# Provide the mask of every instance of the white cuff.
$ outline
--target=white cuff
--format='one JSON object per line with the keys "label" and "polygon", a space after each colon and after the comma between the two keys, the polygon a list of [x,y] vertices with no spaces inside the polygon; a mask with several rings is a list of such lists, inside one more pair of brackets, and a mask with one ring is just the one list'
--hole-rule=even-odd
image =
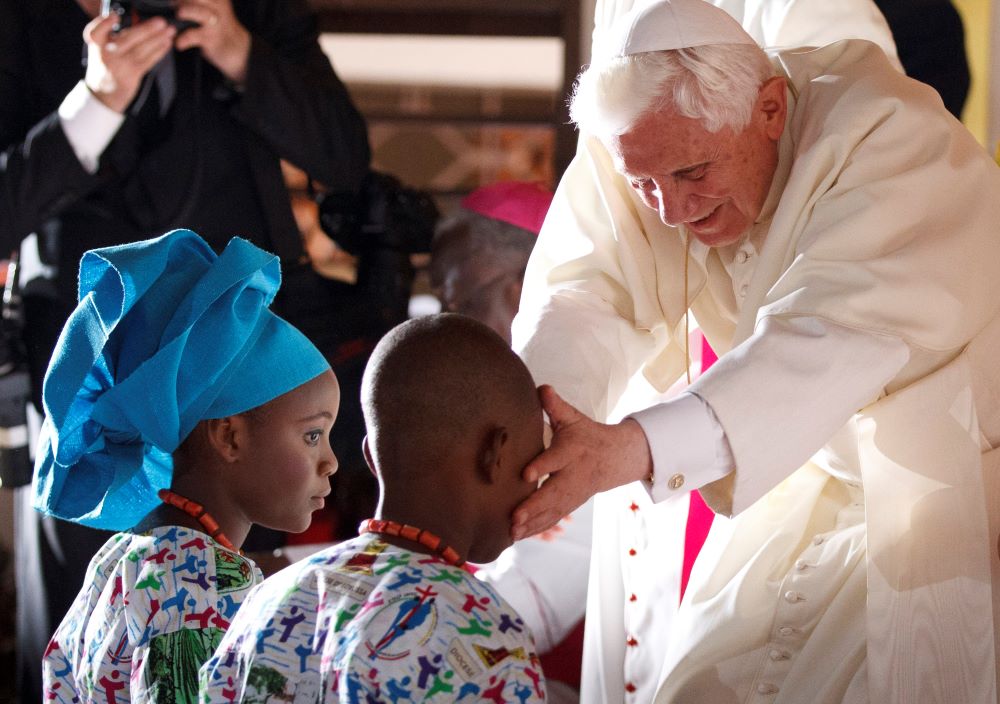
{"label": "white cuff", "polygon": [[726,476],[734,469],[732,455],[722,427],[711,408],[699,397],[686,391],[676,398],[630,415],[641,425],[649,444],[654,468],[654,482],[644,482],[652,500],[658,502],[685,493]]}
{"label": "white cuff", "polygon": [[96,172],[101,155],[124,121],[124,116],[106,106],[92,94],[83,81],[79,81],[67,95],[59,106],[58,113],[63,130],[81,165],[90,173]]}

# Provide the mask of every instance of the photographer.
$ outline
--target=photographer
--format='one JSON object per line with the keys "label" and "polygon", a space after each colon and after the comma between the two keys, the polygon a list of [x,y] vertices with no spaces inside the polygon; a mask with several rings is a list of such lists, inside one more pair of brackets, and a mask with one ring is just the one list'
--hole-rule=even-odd
{"label": "photographer", "polygon": [[[97,0],[0,0],[0,252],[20,250],[25,342],[32,381],[34,412],[40,413],[40,385],[56,336],[76,299],[76,269],[81,255],[88,249],[142,239],[181,225],[196,230],[216,248],[236,234],[282,256],[286,292],[315,275],[306,263],[278,162],[283,158],[335,190],[356,191],[367,170],[369,155],[365,125],[319,46],[314,21],[301,0],[136,0],[120,3],[122,15],[103,17]],[[40,700],[40,658],[49,636],[78,588],[87,560],[105,536],[61,522],[41,521],[31,508],[30,489],[19,489],[17,525],[18,621],[22,701]],[[300,301],[288,294],[276,301],[276,311],[296,325],[306,313]]]}

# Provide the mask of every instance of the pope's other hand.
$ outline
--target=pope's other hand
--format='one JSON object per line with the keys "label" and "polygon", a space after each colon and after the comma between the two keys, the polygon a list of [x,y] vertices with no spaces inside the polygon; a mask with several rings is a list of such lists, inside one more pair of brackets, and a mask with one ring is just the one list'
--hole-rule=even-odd
{"label": "pope's other hand", "polygon": [[544,484],[515,510],[512,521],[512,538],[518,540],[550,528],[596,493],[647,477],[651,474],[652,461],[646,437],[637,421],[628,418],[616,424],[602,424],[590,419],[560,397],[552,387],[546,385],[539,388],[540,400],[549,418],[553,433],[550,446],[524,468],[524,477],[528,482],[549,475]]}

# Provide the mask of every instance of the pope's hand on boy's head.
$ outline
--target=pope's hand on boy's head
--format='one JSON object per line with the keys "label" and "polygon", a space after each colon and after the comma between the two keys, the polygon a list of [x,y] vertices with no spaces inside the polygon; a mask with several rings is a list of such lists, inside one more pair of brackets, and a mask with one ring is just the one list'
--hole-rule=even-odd
{"label": "pope's hand on boy's head", "polygon": [[512,537],[516,540],[538,533],[554,525],[595,494],[629,482],[646,478],[651,475],[652,461],[644,433],[636,421],[628,418],[617,424],[602,424],[590,419],[560,397],[551,386],[539,387],[539,395],[552,427],[552,439],[546,450],[524,468],[524,480],[533,482],[548,474],[546,482],[514,511],[512,523]]}

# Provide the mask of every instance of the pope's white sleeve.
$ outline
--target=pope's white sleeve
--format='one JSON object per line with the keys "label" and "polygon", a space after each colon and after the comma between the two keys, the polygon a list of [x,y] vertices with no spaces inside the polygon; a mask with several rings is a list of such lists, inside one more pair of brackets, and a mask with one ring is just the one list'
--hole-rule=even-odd
{"label": "pope's white sleeve", "polygon": [[614,311],[593,296],[573,291],[559,291],[539,308],[519,311],[513,327],[514,347],[531,372],[536,384],[551,384],[562,398],[586,415],[600,422],[607,422],[631,379],[657,348],[653,335],[637,330]]}
{"label": "pope's white sleeve", "polygon": [[100,157],[124,121],[124,116],[101,103],[90,91],[81,80],[63,100],[58,110],[61,125],[69,143],[81,164],[89,173],[97,172]]}
{"label": "pope's white sleeve", "polygon": [[732,515],[746,508],[809,459],[855,412],[876,399],[909,359],[909,346],[900,338],[861,331],[811,317],[784,318],[766,317],[753,336],[724,356],[691,386],[688,394],[633,415],[643,427],[653,456],[654,480],[649,491],[657,502],[719,479],[735,466],[732,506],[715,510]]}
{"label": "pope's white sleeve", "polygon": [[550,530],[520,541],[504,551],[496,561],[482,566],[475,575],[491,584],[515,609],[532,631],[539,653],[546,653],[561,642],[584,616],[590,563],[593,504],[592,498]]}
{"label": "pope's white sleeve", "polygon": [[615,170],[605,147],[592,137],[581,137],[578,153],[562,177],[526,268],[518,313],[512,324],[512,345],[531,372],[537,384],[551,384],[562,397],[586,415],[603,423],[608,421],[635,374],[655,361],[658,379],[668,386],[685,371],[681,327],[682,305],[674,306],[670,317],[674,322],[666,324],[655,262],[658,256],[669,258],[685,252],[679,237],[660,237],[656,248],[651,246],[644,227],[653,223],[664,229],[651,209],[645,208]]}
{"label": "pope's white sleeve", "polygon": [[732,455],[722,427],[711,408],[699,397],[689,392],[684,392],[676,398],[630,415],[643,428],[653,458],[654,480],[646,483],[654,501],[659,501],[679,495],[722,478],[731,472],[733,467]]}

